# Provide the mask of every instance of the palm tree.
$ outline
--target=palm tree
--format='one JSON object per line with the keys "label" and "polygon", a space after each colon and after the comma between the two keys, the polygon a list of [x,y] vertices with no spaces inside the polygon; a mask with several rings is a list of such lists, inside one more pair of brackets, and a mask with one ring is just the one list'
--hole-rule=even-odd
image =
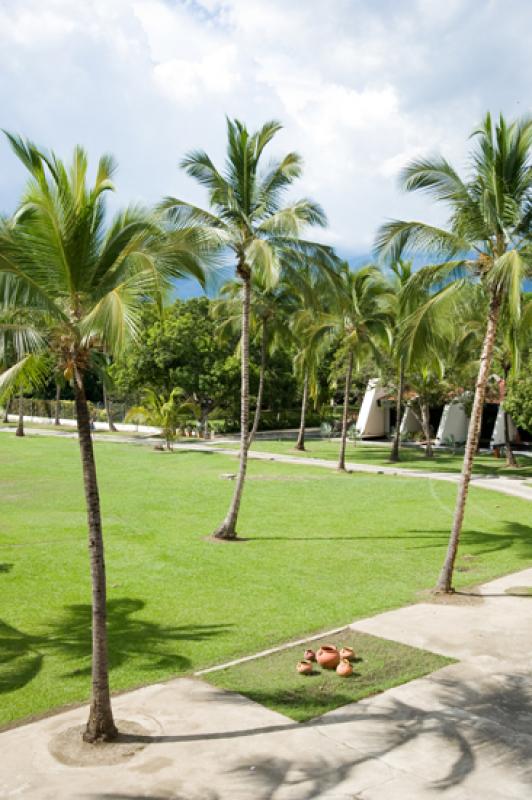
{"label": "palm tree", "polygon": [[[7,307],[0,313],[0,372],[4,371],[21,359],[33,348],[41,342],[40,337],[31,324],[31,320],[27,310],[23,308],[19,309]],[[28,368],[16,378],[6,390],[2,391],[0,386],[0,399],[6,405],[5,421],[8,422],[8,411],[11,401],[16,394],[18,398],[18,421],[15,435],[22,438],[25,434],[24,429],[24,394],[35,388],[35,378],[40,377],[44,369],[44,365],[35,365],[35,359],[31,359]],[[29,368],[30,364],[33,370]]]}
{"label": "palm tree", "polygon": [[184,158],[182,166],[188,174],[208,189],[210,212],[174,198],[167,198],[162,206],[177,225],[193,225],[208,237],[218,233],[223,250],[235,259],[236,277],[241,287],[241,435],[239,469],[234,492],[226,517],[213,534],[217,539],[232,540],[237,537],[237,520],[245,481],[249,443],[249,328],[252,278],[257,274],[267,287],[276,286],[287,261],[294,262],[319,250],[323,258],[332,262],[332,254],[328,249],[302,239],[301,234],[307,226],[325,226],[326,220],[323,210],[311,200],[303,199],[283,208],[282,200],[287,190],[302,173],[302,159],[294,152],[262,169],[264,151],[281,127],[277,121],[268,122],[252,135],[241,121],[227,119],[227,158],[225,168],[219,171],[205,151],[193,151]]}
{"label": "palm tree", "polygon": [[378,353],[378,346],[388,338],[392,299],[390,288],[379,269],[371,265],[354,272],[344,263],[338,277],[335,288],[331,293],[326,307],[315,315],[314,321],[309,325],[309,344],[314,344],[321,339],[324,344],[333,340],[338,341],[345,368],[345,377],[341,440],[337,469],[345,472],[345,454],[347,438],[350,394],[354,365],[359,368],[366,356]]}
{"label": "palm tree", "polygon": [[60,416],[61,412],[61,393],[62,389],[61,376],[58,374],[56,374],[55,379],[55,394],[54,417],[54,426],[60,426],[61,424]]}
{"label": "palm tree", "polygon": [[175,387],[170,393],[166,394],[157,391],[151,387],[147,387],[144,391],[143,401],[142,405],[130,408],[126,416],[126,422],[133,422],[137,424],[145,424],[160,427],[165,440],[167,450],[172,450],[177,428],[184,414],[190,411],[190,404],[184,402],[184,391],[179,387]]}
{"label": "palm tree", "polygon": [[286,281],[288,290],[293,298],[293,310],[290,321],[290,330],[293,344],[296,350],[294,361],[294,371],[301,384],[301,412],[299,429],[295,449],[305,451],[306,417],[309,395],[316,401],[318,393],[318,373],[325,338],[309,340],[307,331],[312,327],[316,316],[323,308],[323,298],[328,296],[336,287],[337,275],[317,268],[311,262],[307,262],[303,269],[292,271],[288,274]]}
{"label": "palm tree", "polygon": [[[258,340],[260,347],[259,376],[254,417],[248,440],[248,448],[252,444],[258,429],[263,400],[266,370],[268,358],[286,339],[289,332],[288,324],[290,315],[294,309],[294,297],[282,282],[271,288],[256,274],[252,278],[251,287],[250,314],[250,337]],[[228,327],[232,334],[240,331],[242,321],[241,308],[241,287],[238,281],[228,281],[220,290],[220,297],[213,306],[213,315],[223,321],[219,333],[223,335]]]}
{"label": "palm tree", "polygon": [[435,590],[442,592],[452,592],[452,576],[464,515],[474,456],[477,449],[487,381],[489,376],[501,307],[507,302],[512,318],[519,319],[522,282],[531,265],[530,229],[532,220],[532,169],[531,164],[532,120],[524,118],[508,124],[501,115],[497,124],[493,125],[491,115],[487,114],[481,126],[473,133],[476,143],[471,160],[471,174],[465,179],[442,157],[415,160],[402,172],[402,185],[408,191],[423,190],[450,208],[448,227],[440,228],[417,221],[392,221],[382,226],[377,238],[377,250],[381,255],[396,260],[404,251],[432,252],[440,262],[419,271],[417,280],[430,288],[463,275],[482,284],[489,298],[488,317],[482,349],[471,418],[450,539],[445,559]]}
{"label": "palm tree", "polygon": [[404,322],[411,312],[405,297],[405,288],[412,275],[412,263],[400,259],[389,266],[393,276],[391,280],[392,290],[395,295],[392,347],[392,354],[397,373],[396,398],[396,422],[389,461],[400,462],[400,433],[403,407],[402,403],[404,390],[405,367],[404,360],[404,355],[398,345],[399,333]]}
{"label": "palm tree", "polygon": [[87,183],[87,156],[78,146],[69,167],[53,154],[45,154],[33,144],[16,136],[7,135],[11,146],[29,174],[28,184],[13,222],[5,221],[0,225],[0,302],[15,313],[23,308],[32,315],[26,331],[35,330],[39,336],[24,348],[27,353],[0,376],[0,391],[14,385],[27,373],[34,371],[38,352],[51,354],[66,378],[73,386],[88,522],[90,565],[92,584],[92,692],[89,716],[84,735],[85,741],[110,740],[118,735],[110,703],[106,622],[106,588],[103,539],[100,503],[85,381],[94,354],[120,352],[126,342],[138,333],[142,307],[150,295],[155,296],[171,277],[185,272],[200,275],[198,252],[203,246],[195,232],[181,230],[162,235],[162,229],[141,209],[133,206],[118,214],[106,225],[105,194],[114,188],[111,180],[115,167],[112,157],[104,156],[99,161],[94,185]]}
{"label": "palm tree", "polygon": [[301,451],[305,451],[306,417],[309,398],[312,398],[317,404],[318,388],[318,371],[322,353],[319,347],[308,343],[302,339],[296,339],[297,352],[294,361],[294,373],[300,378],[301,384],[301,407],[300,422],[295,449]]}
{"label": "palm tree", "polygon": [[453,282],[431,292],[419,282],[416,275],[410,269],[410,275],[401,286],[396,307],[394,352],[401,366],[404,380],[406,372],[408,386],[416,392],[416,398],[410,405],[412,409],[419,406],[419,418],[425,441],[425,457],[433,458],[432,435],[430,423],[430,408],[445,401],[447,392],[451,389],[447,379],[472,358],[470,349],[475,333],[471,309],[476,309],[477,293],[474,289],[460,281]]}

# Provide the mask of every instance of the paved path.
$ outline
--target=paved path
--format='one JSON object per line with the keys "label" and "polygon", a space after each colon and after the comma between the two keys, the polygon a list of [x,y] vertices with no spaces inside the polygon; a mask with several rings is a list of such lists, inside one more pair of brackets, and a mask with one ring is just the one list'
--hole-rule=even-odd
{"label": "paved path", "polygon": [[145,748],[117,766],[68,767],[50,755],[49,741],[60,732],[85,720],[87,709],[77,709],[0,734],[0,797],[45,800],[317,800],[528,800],[532,797],[532,598],[505,595],[507,588],[532,584],[531,569],[483,585],[481,597],[468,605],[419,604],[356,622],[351,627],[456,657],[460,662],[374,697],[343,707],[307,724],[298,724],[238,695],[226,693],[197,679],[179,679],[124,694],[114,700],[116,718],[136,721],[148,730]]}
{"label": "paved path", "polygon": [[[392,475],[404,477],[443,481],[458,483],[459,474],[373,465],[346,462],[347,471]],[[532,487],[529,479],[497,476],[490,477],[478,475],[472,477],[472,484],[477,487],[500,492],[504,494],[532,501]],[[251,451],[248,456],[251,459],[325,468],[336,469],[337,462],[324,459],[255,451]],[[131,436],[94,433],[93,437],[96,441],[149,446],[161,445],[161,439],[148,436]],[[238,456],[239,450],[232,447],[195,443],[174,444],[174,449],[179,450],[216,452],[231,456]],[[57,436],[65,438],[77,438],[77,432],[45,430],[27,427],[27,431],[39,436]],[[12,428],[0,427],[0,433],[14,433]]]}

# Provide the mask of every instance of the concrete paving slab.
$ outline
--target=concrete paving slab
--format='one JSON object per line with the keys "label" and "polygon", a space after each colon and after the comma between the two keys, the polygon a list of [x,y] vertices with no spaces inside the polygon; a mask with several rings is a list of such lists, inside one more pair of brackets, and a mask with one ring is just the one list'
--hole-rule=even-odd
{"label": "concrete paving slab", "polygon": [[115,718],[135,721],[147,731],[144,749],[118,765],[73,767],[56,760],[48,746],[58,733],[85,722],[87,708],[76,709],[0,734],[0,798],[28,798],[34,800],[132,800],[139,797],[154,800],[367,800],[529,800],[532,796],[532,669],[529,656],[532,647],[531,598],[504,595],[509,587],[532,585],[532,569],[481,586],[482,598],[477,605],[459,606],[424,603],[354,623],[353,628],[451,655],[462,660],[427,676],[334,711],[306,724],[298,724],[237,694],[225,692],[198,679],[181,679],[140,689],[114,698]]}

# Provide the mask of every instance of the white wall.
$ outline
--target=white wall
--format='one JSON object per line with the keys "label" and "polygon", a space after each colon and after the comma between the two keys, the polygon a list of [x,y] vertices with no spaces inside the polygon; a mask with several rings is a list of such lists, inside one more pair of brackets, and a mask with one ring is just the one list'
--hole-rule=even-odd
{"label": "white wall", "polygon": [[407,405],[404,411],[401,422],[400,431],[401,436],[402,436],[408,433],[415,433],[422,430],[422,425],[417,415],[413,411],[411,407]]}
{"label": "white wall", "polygon": [[378,405],[378,401],[385,397],[388,392],[380,383],[379,379],[371,379],[368,384],[359,413],[356,424],[356,429],[360,436],[365,437],[376,437],[385,435],[388,431],[386,429],[386,415],[384,407]]}
{"label": "white wall", "polygon": [[[499,408],[490,442],[490,447],[504,445],[505,441],[504,418],[504,409],[502,403]],[[515,442],[517,435],[517,430],[511,418],[509,418],[509,430],[510,442]]]}
{"label": "white wall", "polygon": [[447,440],[454,439],[455,444],[461,444],[466,442],[469,424],[469,418],[466,414],[465,409],[462,403],[455,402],[445,405],[440,422],[436,438],[436,445],[443,445]]}

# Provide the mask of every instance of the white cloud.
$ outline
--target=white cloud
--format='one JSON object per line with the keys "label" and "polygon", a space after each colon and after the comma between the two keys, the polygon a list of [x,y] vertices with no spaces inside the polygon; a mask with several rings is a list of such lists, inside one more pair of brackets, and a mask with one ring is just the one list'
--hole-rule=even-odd
{"label": "white cloud", "polygon": [[[290,0],[84,0],[16,0],[0,0],[0,126],[26,134],[66,156],[76,142],[83,142],[94,159],[103,150],[115,152],[121,167],[118,177],[119,201],[138,200],[153,202],[168,192],[201,201],[204,193],[176,169],[182,154],[193,147],[206,148],[218,162],[224,157],[225,114],[246,120],[251,127],[275,116],[286,125],[273,150],[299,149],[307,165],[298,192],[314,196],[325,206],[331,225],[326,238],[348,251],[368,248],[378,225],[388,216],[436,216],[424,198],[400,195],[396,187],[397,173],[411,157],[439,149],[460,165],[466,154],[468,133],[488,107],[512,116],[526,111],[530,90],[527,42],[514,31],[531,29],[532,7],[526,0],[473,4],[468,0],[378,0]],[[23,174],[4,144],[0,144],[0,209],[12,209],[22,185]]]}

